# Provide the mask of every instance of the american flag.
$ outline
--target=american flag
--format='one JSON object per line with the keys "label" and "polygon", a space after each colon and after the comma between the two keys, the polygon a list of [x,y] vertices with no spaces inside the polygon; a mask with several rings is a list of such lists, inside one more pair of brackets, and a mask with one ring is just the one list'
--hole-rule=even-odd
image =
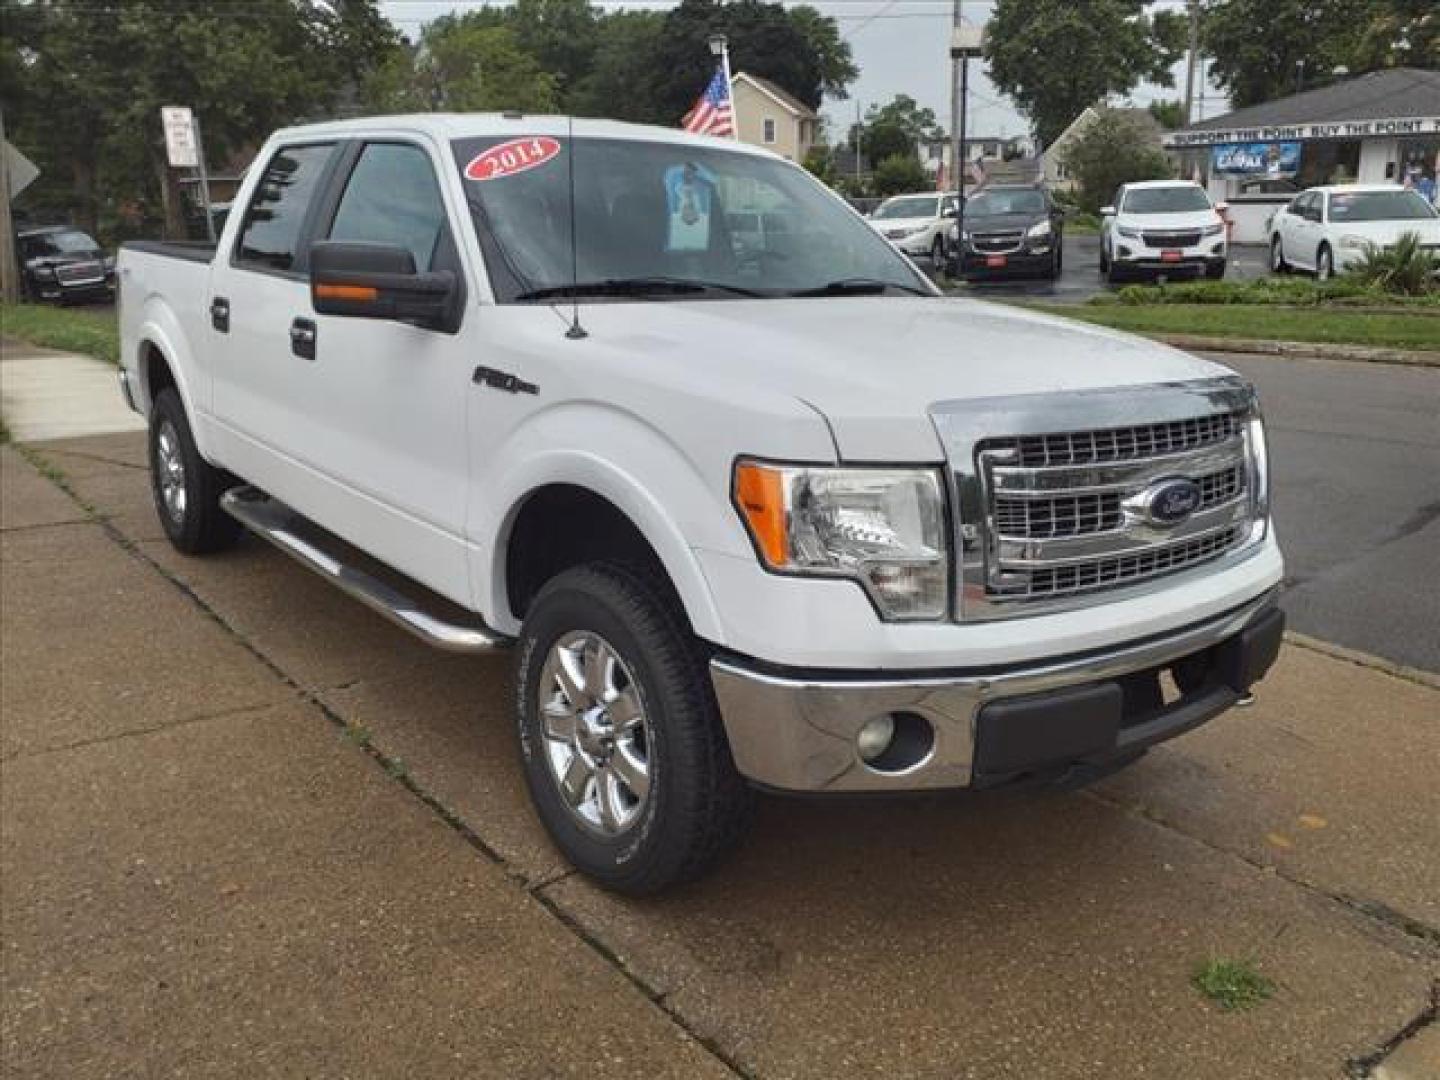
{"label": "american flag", "polygon": [[729,87],[722,67],[718,69],[704,92],[682,120],[682,128],[691,133],[719,136],[729,136],[734,134],[733,110]]}

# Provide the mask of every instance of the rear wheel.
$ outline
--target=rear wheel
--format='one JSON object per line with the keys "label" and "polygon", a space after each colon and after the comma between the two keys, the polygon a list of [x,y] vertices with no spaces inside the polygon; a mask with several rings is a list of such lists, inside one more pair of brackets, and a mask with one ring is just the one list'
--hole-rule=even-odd
{"label": "rear wheel", "polygon": [[1226,273],[1227,264],[1221,261],[1220,263],[1207,265],[1205,271],[1205,277],[1210,280],[1218,280],[1223,279]]}
{"label": "rear wheel", "polygon": [[1316,262],[1316,281],[1325,282],[1331,280],[1334,275],[1333,255],[1328,244],[1322,244],[1318,250]]}
{"label": "rear wheel", "polygon": [[703,655],[675,602],[636,571],[618,564],[595,563],[565,571],[544,586],[527,614],[519,643],[517,670],[519,738],[527,783],[538,815],[555,844],[576,867],[610,889],[629,894],[651,893],[702,874],[736,842],[748,820],[754,794],[734,767]]}
{"label": "rear wheel", "polygon": [[155,396],[150,413],[149,436],[149,456],[152,492],[158,517],[172,545],[186,554],[204,554],[220,550],[232,544],[241,530],[241,524],[221,509],[219,500],[224,491],[237,482],[231,475],[210,465],[199,453],[179,393],[172,387],[167,387]]}

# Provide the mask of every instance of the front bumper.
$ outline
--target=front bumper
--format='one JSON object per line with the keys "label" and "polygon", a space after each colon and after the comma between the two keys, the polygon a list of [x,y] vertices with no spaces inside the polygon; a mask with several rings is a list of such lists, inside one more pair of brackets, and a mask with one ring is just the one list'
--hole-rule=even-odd
{"label": "front bumper", "polygon": [[[1055,256],[1052,248],[1048,247],[1039,252],[1026,249],[1000,254],[996,256],[967,249],[961,258],[959,269],[962,276],[968,278],[994,277],[1043,274],[1049,273],[1053,269]],[[996,257],[1004,261],[998,266],[991,264]]]}
{"label": "front bumper", "polygon": [[1130,270],[1158,273],[1171,273],[1184,270],[1203,271],[1225,265],[1227,258],[1227,243],[1223,240],[1213,241],[1207,240],[1196,246],[1187,248],[1171,249],[1178,257],[1165,258],[1162,250],[1146,247],[1134,241],[1122,239],[1117,241],[1113,258],[1115,265]]}
{"label": "front bumper", "polygon": [[[1230,612],[1155,638],[1085,654],[1016,667],[898,678],[858,673],[807,674],[728,658],[712,660],[712,678],[737,768],[755,784],[778,790],[809,792],[875,792],[992,786],[1029,775],[1065,772],[1077,766],[1101,768],[1201,724],[1229,708],[1269,669],[1278,654],[1285,621],[1272,589]],[[886,771],[866,765],[856,750],[856,736],[867,722],[886,713],[920,719],[931,734],[929,746],[899,768]],[[1160,676],[1167,671],[1182,690],[1175,700],[1163,702]]]}

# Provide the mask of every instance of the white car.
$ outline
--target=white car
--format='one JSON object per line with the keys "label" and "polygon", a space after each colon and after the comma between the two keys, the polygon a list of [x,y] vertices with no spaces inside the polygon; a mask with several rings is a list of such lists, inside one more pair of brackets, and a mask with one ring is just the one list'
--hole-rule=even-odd
{"label": "white car", "polygon": [[1204,189],[1195,183],[1178,181],[1146,181],[1122,185],[1117,192],[1114,205],[1102,208],[1100,271],[1113,283],[1129,277],[1169,275],[1178,272],[1203,273],[1211,279],[1223,278],[1227,259],[1227,234],[1222,215],[1226,204],[1213,204]]}
{"label": "white car", "polygon": [[[217,246],[132,242],[120,250],[121,389],[148,419],[152,491],[159,521],[174,547],[193,556],[221,550],[245,526],[429,644],[461,654],[513,649],[515,748],[539,819],[574,865],[615,890],[644,893],[699,874],[741,834],[755,787],[820,794],[936,790],[1101,775],[1234,706],[1277,658],[1285,619],[1275,603],[1284,565],[1271,522],[1265,431],[1253,389],[1229,369],[1158,343],[1013,307],[948,297],[803,168],[755,147],[658,128],[549,116],[437,114],[338,121],[277,132],[241,188]],[[731,215],[770,214],[737,250]],[[143,665],[148,642],[125,643]]]}
{"label": "white car", "polygon": [[1422,246],[1434,254],[1440,254],[1440,214],[1418,192],[1395,185],[1353,185],[1314,187],[1299,194],[1271,220],[1271,269],[1280,273],[1295,268],[1313,272],[1319,280],[1325,280],[1348,269],[1371,249],[1391,246],[1406,232],[1418,233]]}
{"label": "white car", "polygon": [[937,193],[925,193],[891,197],[868,215],[872,225],[879,233],[907,255],[929,257],[937,266],[943,263],[948,252],[946,237],[958,207],[956,196]]}

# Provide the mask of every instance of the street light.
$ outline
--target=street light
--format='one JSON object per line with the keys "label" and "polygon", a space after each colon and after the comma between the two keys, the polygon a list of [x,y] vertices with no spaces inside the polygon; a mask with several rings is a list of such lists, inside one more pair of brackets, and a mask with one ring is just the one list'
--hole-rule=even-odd
{"label": "street light", "polygon": [[739,140],[739,124],[734,95],[734,89],[728,52],[728,40],[724,33],[713,33],[708,38],[709,48],[713,56],[720,60],[726,85],[726,91],[731,111],[732,138]]}
{"label": "street light", "polygon": [[962,162],[966,137],[968,84],[968,65],[970,58],[981,56],[983,44],[983,29],[972,24],[958,23],[953,27],[950,48],[951,61],[959,60],[960,67],[958,123],[953,134],[952,163],[958,197],[957,218],[958,259],[963,267],[965,236],[964,220],[965,214],[965,172]]}
{"label": "street light", "polygon": [[726,35],[719,33],[709,35],[708,44],[713,56],[717,58],[723,58],[727,51],[727,39]]}

